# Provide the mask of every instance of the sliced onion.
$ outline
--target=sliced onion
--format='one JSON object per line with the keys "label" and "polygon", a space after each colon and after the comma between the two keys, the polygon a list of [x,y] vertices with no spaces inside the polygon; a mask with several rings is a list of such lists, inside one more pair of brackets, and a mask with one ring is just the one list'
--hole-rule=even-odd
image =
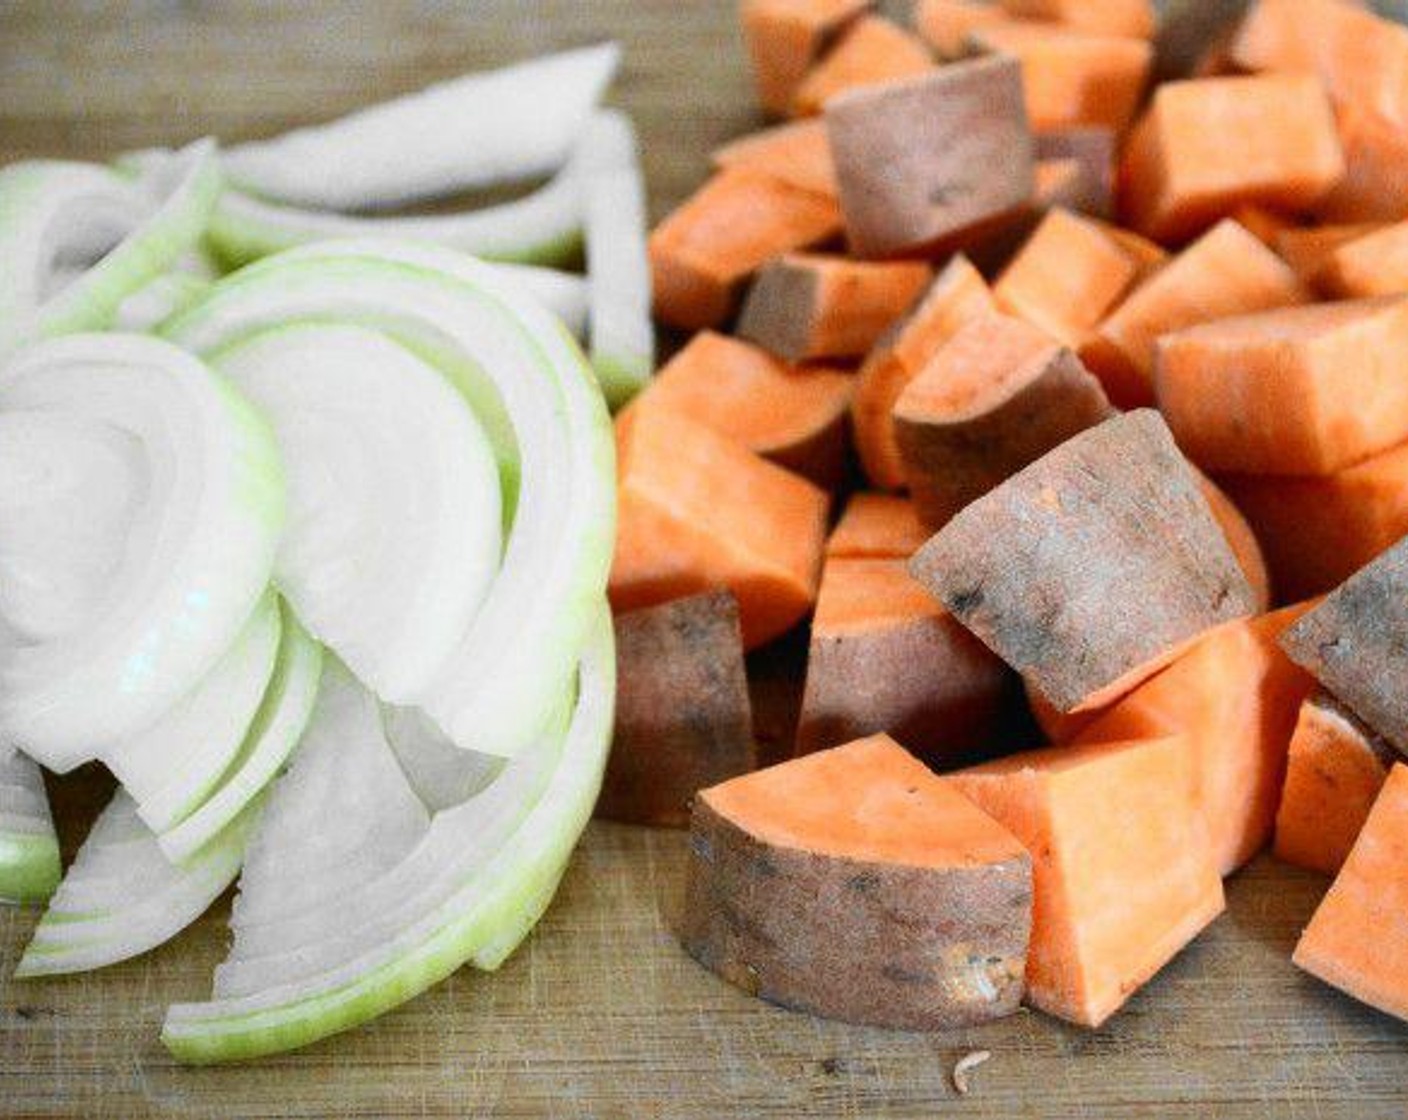
{"label": "sliced onion", "polygon": [[[442,249],[378,242],[319,244],[269,258],[216,284],[208,299],[169,325],[169,337],[203,355],[215,355],[272,329],[312,321],[373,329],[437,370],[465,395],[492,443],[510,525],[499,569],[484,600],[429,686],[406,698],[384,697],[424,708],[458,746],[509,758],[534,740],[570,678],[608,574],[614,533],[614,451],[608,414],[586,363],[561,326],[493,267]],[[378,605],[368,600],[359,609],[372,612]]]}
{"label": "sliced onion", "polygon": [[581,141],[587,263],[590,280],[590,355],[610,407],[618,408],[638,392],[654,371],[654,338],[650,270],[647,248],[647,218],[644,180],[640,165],[635,131],[628,117],[617,110],[595,113]]}
{"label": "sliced onion", "polygon": [[233,185],[267,199],[308,207],[344,211],[386,208],[505,182],[519,181],[552,174],[565,163],[579,133],[619,65],[619,46],[609,43],[539,58],[499,69],[467,75],[314,127],[300,129],[272,139],[233,147],[224,154],[223,165]]}
{"label": "sliced onion", "polygon": [[151,164],[135,179],[98,165],[53,161],[17,163],[0,171],[0,329],[0,356],[35,338],[104,328],[113,324],[125,300],[171,268],[201,238],[221,187],[213,144],[201,142]]}
{"label": "sliced onion", "polygon": [[112,325],[116,330],[137,333],[155,330],[168,319],[199,301],[208,289],[209,282],[186,272],[171,272],[158,277],[134,292],[119,305]]}
{"label": "sliced onion", "polygon": [[[272,433],[255,412],[193,356],[163,341],[135,335],[78,335],[34,345],[0,370],[0,463],[0,523],[7,529],[0,555],[0,615],[10,639],[0,646],[0,735],[54,770],[65,771],[154,723],[212,670],[234,641],[268,583],[283,517],[283,480]],[[37,576],[51,560],[94,543],[90,521],[99,507],[101,561],[69,566],[68,577],[82,616],[50,611],[38,631],[26,597],[54,602],[60,597]],[[45,433],[67,425],[66,446],[87,448],[78,459],[114,471],[109,499],[96,499],[53,471],[55,456],[43,451]]]}
{"label": "sliced onion", "polygon": [[[187,1062],[231,1061],[291,1049],[359,1024],[413,997],[466,963],[493,969],[511,953],[547,906],[594,803],[609,746],[615,692],[614,659],[609,615],[599,604],[581,665],[576,702],[566,736],[551,736],[515,760],[481,796],[436,816],[418,844],[388,872],[362,878],[360,888],[328,904],[328,911],[349,915],[345,929],[304,949],[295,958],[273,957],[263,965],[222,972],[225,994],[207,1003],[174,1005],[168,1013],[162,1039],[178,1058]],[[296,900],[287,880],[275,875],[262,888],[243,880],[237,914],[258,910],[268,914]],[[370,896],[392,898],[394,913],[377,913]],[[281,788],[271,794],[270,818],[278,819]],[[299,977],[257,987],[260,978],[291,974]],[[236,926],[236,953],[252,927]],[[261,901],[257,895],[274,889],[280,897]],[[316,830],[315,821],[303,819],[303,833]],[[342,812],[334,804],[325,804],[324,813]],[[515,785],[494,795],[502,783]]]}
{"label": "sliced onion", "polygon": [[586,278],[554,269],[530,265],[499,263],[495,267],[500,275],[538,301],[546,310],[559,319],[573,337],[579,340],[585,339],[587,332],[589,286]]}
{"label": "sliced onion", "polygon": [[236,877],[257,806],[252,806],[186,865],[176,866],[164,857],[153,834],[140,822],[134,800],[120,790],[99,818],[55,894],[14,974],[17,978],[90,970],[130,958],[159,946],[199,917]]}
{"label": "sliced onion", "polygon": [[59,882],[61,872],[60,855],[41,770],[32,760],[14,750],[0,747],[0,903],[22,904],[47,900]]}

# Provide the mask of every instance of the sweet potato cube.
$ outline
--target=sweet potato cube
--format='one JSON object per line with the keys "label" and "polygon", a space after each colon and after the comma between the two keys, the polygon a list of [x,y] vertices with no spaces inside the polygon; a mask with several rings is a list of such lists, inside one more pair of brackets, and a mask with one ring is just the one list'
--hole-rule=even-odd
{"label": "sweet potato cube", "polygon": [[690,802],[697,791],[756,768],[756,756],[737,602],[728,591],[714,591],[615,616],[617,663],[617,696],[613,742],[596,815],[624,822],[671,827],[687,826]]}
{"label": "sweet potato cube", "polygon": [[806,681],[797,740],[798,755],[838,745],[864,735],[885,732],[931,763],[960,760],[989,747],[1002,730],[1005,703],[1015,696],[1013,673],[908,575],[904,559],[827,559],[812,627]]}
{"label": "sweet potato cube", "polygon": [[720,587],[731,589],[738,600],[745,647],[750,649],[784,633],[810,610],[815,600],[825,535],[828,497],[822,490],[672,409],[631,407],[617,421],[618,475],[618,532],[609,592],[613,607],[624,612]]}
{"label": "sweet potato cube", "polygon": [[1206,470],[1259,474],[1326,475],[1359,462],[1408,439],[1408,382],[1400,365],[1408,343],[1408,298],[1393,297],[1283,308],[1206,323],[1161,337],[1157,347],[1156,390],[1158,401],[1182,449]]}
{"label": "sweet potato cube", "polygon": [[1199,475],[1200,489],[1253,593],[1254,612],[1260,614],[1269,610],[1272,601],[1271,582],[1269,567],[1257,536],[1249,521],[1229,496],[1212,479]]}
{"label": "sweet potato cube", "polygon": [[1112,311],[1080,349],[1081,357],[1105,387],[1113,403],[1126,409],[1154,404],[1154,366],[1159,336],[1213,320],[1308,302],[1312,297],[1287,264],[1233,220],[1225,220],[1173,258],[1167,266],[1150,276]]}
{"label": "sweet potato cube", "polygon": [[711,160],[717,169],[738,168],[748,169],[777,178],[795,187],[835,200],[838,190],[825,124],[821,119],[807,119],[783,124],[741,137],[722,146],[712,153]]}
{"label": "sweet potato cube", "polygon": [[909,488],[922,522],[931,530],[939,529],[964,507],[1074,435],[1107,419],[1112,413],[1102,389],[1071,350],[1060,345],[1036,327],[1005,315],[989,315],[972,321],[941,349],[904,391],[894,409],[894,421]]}
{"label": "sweet potato cube", "polygon": [[1125,152],[1120,175],[1121,209],[1132,228],[1160,241],[1177,242],[1194,237],[1243,204],[1260,204],[1295,212],[1310,211],[1344,175],[1344,161],[1328,97],[1316,78],[1300,75],[1271,75],[1252,77],[1214,78],[1167,83],[1158,88],[1148,110],[1135,126]]}
{"label": "sweet potato cube", "polygon": [[1155,9],[1151,0],[1000,0],[1001,9],[1015,16],[1061,22],[1093,33],[1140,38],[1152,38],[1156,25]]}
{"label": "sweet potato cube", "polygon": [[1018,22],[996,5],[985,0],[916,0],[913,11],[913,21],[918,34],[945,60],[956,60],[970,53],[969,35],[981,28]]}
{"label": "sweet potato cube", "polygon": [[865,257],[920,255],[959,243],[995,226],[1027,204],[1034,192],[1034,149],[1023,105],[1020,66],[1013,58],[990,57],[948,65],[916,78],[854,91],[829,103],[826,116],[848,239],[854,252]]}
{"label": "sweet potato cube", "polygon": [[994,295],[1001,308],[1024,319],[1067,346],[1077,347],[1141,276],[1141,263],[1107,232],[1104,224],[1058,209],[1050,212],[994,285]]}
{"label": "sweet potato cube", "polygon": [[812,65],[831,44],[844,28],[873,6],[875,0],[743,0],[741,11],[743,31],[753,70],[759,102],[767,112],[780,116],[787,113],[797,88]]}
{"label": "sweet potato cube", "polygon": [[1280,231],[1276,236],[1275,249],[1307,286],[1312,285],[1320,271],[1335,249],[1348,242],[1356,240],[1381,228],[1381,223],[1355,223],[1345,225],[1291,226]]}
{"label": "sweet potato cube", "polygon": [[1102,126],[1122,131],[1135,115],[1152,68],[1153,48],[1147,40],[1118,36],[1089,34],[1057,25],[1011,22],[976,28],[968,40],[982,51],[1009,54],[1021,62],[1027,114],[1032,127],[1036,132],[1082,125]]}
{"label": "sweet potato cube", "polygon": [[1403,168],[1408,165],[1408,130],[1385,121],[1373,110],[1351,105],[1338,105],[1336,109],[1338,129],[1346,164],[1345,175],[1322,201],[1316,211],[1323,220],[1336,223],[1391,222],[1408,218],[1408,176],[1403,175]]}
{"label": "sweet potato cube", "polygon": [[718,325],[733,313],[741,284],[764,263],[785,253],[825,242],[840,232],[840,217],[834,200],[749,168],[721,171],[661,223],[649,237],[649,253],[653,279],[655,315],[663,321],[686,330]]}
{"label": "sweet potato cube", "polygon": [[699,333],[657,373],[631,407],[641,408],[667,407],[768,459],[802,475],[826,489],[838,484],[846,470],[847,422],[854,377],[841,370],[820,365],[798,366],[785,363],[747,342],[706,330]]}
{"label": "sweet potato cube", "polygon": [[1342,584],[1282,637],[1283,645],[1289,656],[1312,673],[1332,694],[1399,750],[1408,755],[1408,693],[1402,686],[1408,667],[1408,574],[1408,538],[1404,539]]}
{"label": "sweet potato cube", "polygon": [[934,68],[933,56],[923,42],[907,31],[886,19],[875,16],[864,16],[853,23],[842,33],[834,47],[813,65],[795,91],[790,108],[793,115],[810,116],[820,114],[830,100],[848,91],[879,85],[922,74]]}
{"label": "sweet potato cube", "polygon": [[1015,834],[1033,856],[1034,900],[1032,935],[1027,971],[1027,1003],[1049,1013],[1089,1028],[1101,1025],[1224,909],[1222,885],[1194,797],[1191,756],[1186,741],[1174,738],[1060,748],[1023,754],[948,775],[956,787]]}
{"label": "sweet potato cube", "polygon": [[1100,127],[1079,126],[1045,131],[1035,136],[1036,152],[1039,161],[1074,160],[1080,165],[1079,186],[1074,190],[1072,200],[1066,203],[1068,208],[1097,218],[1107,218],[1113,213],[1116,139],[1112,130]]}
{"label": "sweet potato cube", "polygon": [[869,559],[907,559],[925,543],[930,535],[920,521],[912,502],[903,496],[870,492],[858,492],[850,498],[838,523],[827,541],[825,553],[827,558]]}
{"label": "sweet potato cube", "polygon": [[1408,861],[1408,766],[1395,763],[1350,854],[1296,947],[1293,959],[1299,967],[1357,999],[1400,1019],[1408,1020],[1408,999],[1402,979],[1408,974],[1408,878],[1403,874]]}
{"label": "sweet potato cube", "polygon": [[1303,701],[1289,748],[1287,772],[1276,820],[1274,852],[1283,861],[1330,875],[1337,874],[1348,856],[1396,759],[1400,757],[1388,744],[1328,693],[1322,692]]}
{"label": "sweet potato cube", "polygon": [[1398,222],[1346,241],[1329,249],[1314,278],[1317,289],[1331,298],[1349,299],[1408,293],[1408,222]]}
{"label": "sweet potato cube", "polygon": [[814,254],[790,254],[765,266],[754,281],[739,317],[738,335],[791,362],[832,358],[862,357],[891,325],[904,316],[933,278],[931,268],[922,262],[867,262]]}
{"label": "sweet potato cube", "polygon": [[1116,417],[1079,434],[962,510],[911,560],[911,571],[957,618],[1022,674],[1029,687],[1062,712],[1104,706],[1174,659],[1206,630],[1250,613],[1253,595],[1187,464],[1158,413],[1142,410]]}
{"label": "sweet potato cube", "polygon": [[904,389],[930,359],[971,319],[997,309],[989,285],[967,258],[959,254],[947,264],[912,313],[897,326],[891,336],[880,341],[861,367],[852,404],[852,427],[857,450],[867,477],[877,488],[893,490],[905,485],[904,467],[893,428],[892,411]]}
{"label": "sweet potato cube", "polygon": [[886,736],[878,736],[775,766],[704,791],[696,799],[682,940],[691,955],[722,978],[766,1000],[834,1019],[892,1027],[936,1029],[986,1021],[1014,1012],[1022,996],[1031,908],[1031,859],[1012,835]]}

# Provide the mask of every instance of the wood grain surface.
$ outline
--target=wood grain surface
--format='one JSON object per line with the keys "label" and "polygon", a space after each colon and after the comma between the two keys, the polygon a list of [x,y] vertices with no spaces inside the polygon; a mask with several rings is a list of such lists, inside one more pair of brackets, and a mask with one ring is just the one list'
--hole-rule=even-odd
{"label": "wood grain surface", "polygon": [[[1230,911],[1103,1030],[1088,1033],[1030,1013],[981,1029],[928,1036],[846,1027],[759,1004],[702,971],[678,949],[669,928],[680,893],[685,841],[681,835],[598,823],[591,828],[556,902],[530,942],[493,977],[466,971],[373,1025],[286,1057],[240,1067],[188,1071],[173,1063],[156,1038],[165,1005],[203,996],[225,945],[224,903],[192,929],[148,957],[81,978],[17,983],[8,978],[36,917],[0,907],[0,1117],[551,1117],[556,1118],[901,1117],[1400,1118],[1408,1111],[1408,1030],[1303,976],[1289,964],[1290,949],[1326,884],[1263,859],[1229,883]],[[102,156],[139,145],[183,141],[205,133],[238,140],[318,118],[473,68],[610,36],[626,43],[626,66],[612,96],[639,120],[657,216],[690,190],[705,173],[709,148],[755,123],[731,3],[694,0],[409,3],[404,0],[100,3],[95,0],[0,0],[0,160],[30,155]],[[83,775],[56,788],[61,833],[71,852],[106,792],[101,775]],[[975,1047],[993,1051],[964,1099],[948,1083],[954,1060]]]}

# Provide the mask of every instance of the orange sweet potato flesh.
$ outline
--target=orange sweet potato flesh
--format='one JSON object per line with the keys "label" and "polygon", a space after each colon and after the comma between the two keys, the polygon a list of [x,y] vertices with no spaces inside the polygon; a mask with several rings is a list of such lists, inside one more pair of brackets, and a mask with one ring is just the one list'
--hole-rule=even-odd
{"label": "orange sweet potato flesh", "polygon": [[1139,278],[1142,266],[1100,223],[1058,208],[1046,216],[1021,251],[1000,276],[992,290],[1000,308],[1021,317],[1069,347],[1076,348]]}
{"label": "orange sweet potato flesh", "polygon": [[1008,705],[1015,695],[1015,678],[1009,669],[907,575],[904,559],[831,559],[826,563],[811,633],[806,680],[796,744],[798,755],[835,746],[858,737],[885,731],[933,765],[984,756],[1003,732]]}
{"label": "orange sweet potato flesh", "polygon": [[757,765],[737,603],[728,591],[715,591],[616,616],[617,692],[613,744],[595,814],[606,819],[665,827],[684,827],[688,822],[690,801],[698,790],[752,770]]}
{"label": "orange sweet potato flesh", "polygon": [[1408,379],[1402,378],[1399,363],[1408,345],[1408,297],[1391,297],[1283,308],[1199,325],[1163,337],[1159,343],[1156,374],[1156,396],[1174,434],[1189,457],[1207,470],[1257,474],[1328,475],[1408,440]]}
{"label": "orange sweet potato flesh", "polygon": [[864,471],[873,485],[884,490],[900,489],[905,481],[903,461],[894,434],[892,411],[904,389],[930,359],[967,322],[977,316],[997,309],[987,282],[967,258],[959,254],[948,263],[912,313],[896,327],[891,338],[882,339],[863,364],[857,381],[852,406],[853,436]]}
{"label": "orange sweet potato flesh", "polygon": [[1151,38],[1156,28],[1156,12],[1150,0],[1000,0],[1001,9],[1015,16],[1057,21],[1093,33],[1141,38]]}
{"label": "orange sweet potato flesh", "polygon": [[1295,225],[1294,221],[1285,215],[1265,207],[1248,204],[1238,207],[1231,215],[1231,219],[1239,224],[1269,248],[1276,249],[1280,235]]}
{"label": "orange sweet potato flesh", "polygon": [[869,262],[816,254],[789,254],[765,266],[756,277],[739,316],[738,335],[791,362],[862,357],[889,327],[905,315],[934,276],[929,266],[922,262]]}
{"label": "orange sweet potato flesh", "polygon": [[1079,32],[1061,26],[1013,22],[975,28],[968,39],[976,47],[985,51],[1006,53],[1017,57],[1022,65],[1026,108],[1032,128],[1038,132],[1077,126],[1102,126],[1122,131],[1131,121],[1139,105],[1153,63],[1153,47],[1143,39]]}
{"label": "orange sweet potato flesh", "polygon": [[1323,220],[1336,223],[1391,222],[1408,217],[1408,176],[1403,175],[1403,168],[1408,165],[1408,132],[1379,117],[1375,111],[1340,104],[1337,108],[1337,121],[1346,163],[1346,174],[1322,201],[1316,211]]}
{"label": "orange sweet potato flesh", "polygon": [[1329,298],[1349,299],[1408,293],[1408,222],[1398,222],[1342,243],[1329,250],[1314,277],[1315,286]]}
{"label": "orange sweet potato flesh", "polygon": [[847,447],[846,428],[854,377],[840,369],[819,365],[798,366],[785,363],[747,342],[706,330],[699,333],[659,371],[629,408],[670,408],[784,467],[799,473],[827,489],[838,484],[845,472]]}
{"label": "orange sweet potato flesh", "polygon": [[1100,1026],[1225,908],[1221,882],[1194,797],[1190,754],[1186,741],[1173,738],[1059,748],[1018,755],[948,776],[961,791],[1016,835],[1033,855],[1034,891],[1033,926],[1027,973],[1027,1003],[1082,1026]]}
{"label": "orange sweet potato flesh", "polygon": [[1382,228],[1380,223],[1353,223],[1342,225],[1322,225],[1306,227],[1291,226],[1278,232],[1275,242],[1276,251],[1308,286],[1312,285],[1332,252],[1338,247]]}
{"label": "orange sweet potato flesh", "polygon": [[1396,757],[1393,749],[1326,692],[1304,700],[1290,744],[1287,773],[1276,820],[1274,854],[1282,861],[1330,875],[1337,875],[1359,835]]}
{"label": "orange sweet potato flesh", "polygon": [[734,140],[715,150],[710,158],[717,168],[744,168],[772,176],[803,190],[834,199],[838,190],[824,121],[812,119],[785,123]]}
{"label": "orange sweet potato flesh", "polygon": [[827,540],[826,558],[873,559],[907,559],[924,544],[930,535],[920,521],[912,502],[904,497],[885,493],[859,492],[850,497],[840,520]]}
{"label": "orange sweet potato flesh", "polygon": [[1245,70],[1308,73],[1318,76],[1337,102],[1372,111],[1397,127],[1408,127],[1408,29],[1341,0],[1257,0],[1244,20],[1230,50],[1234,61]]}
{"label": "orange sweet potato flesh", "polygon": [[932,55],[923,42],[896,24],[877,16],[863,16],[843,32],[833,48],[810,69],[793,94],[790,110],[796,116],[812,116],[820,113],[830,99],[851,90],[923,74],[935,67]]}
{"label": "orange sweet potato flesh", "polygon": [[1402,872],[1408,857],[1408,766],[1395,763],[1348,858],[1297,945],[1293,959],[1298,966],[1361,1001],[1398,1018],[1408,1020],[1408,991],[1404,991],[1408,968],[1408,880]]}
{"label": "orange sweet potato flesh", "polygon": [[873,0],[744,0],[741,6],[741,20],[760,103],[768,113],[780,116],[788,112],[797,88],[816,59],[827,49],[842,30],[873,5]]}
{"label": "orange sweet potato flesh", "polygon": [[689,330],[719,325],[733,313],[740,285],[764,263],[784,253],[826,242],[840,231],[840,216],[834,200],[755,170],[738,168],[721,171],[661,223],[649,237],[655,315],[665,323]]}
{"label": "orange sweet potato flesh", "polygon": [[878,736],[775,766],[704,791],[696,800],[682,936],[686,949],[706,967],[755,996],[831,1018],[894,1027],[934,1029],[982,1022],[1014,1011],[1022,995],[1031,912],[1031,859],[1012,835],[887,737]]}
{"label": "orange sweet potato flesh", "polygon": [[745,647],[750,649],[782,634],[809,612],[815,600],[826,527],[828,498],[824,491],[672,409],[661,408],[628,409],[617,422],[618,474],[618,533],[608,593],[615,610],[632,610],[720,587],[729,588],[738,600]]}
{"label": "orange sweet potato flesh", "polygon": [[1302,701],[1315,690],[1314,680],[1281,652],[1277,644],[1280,634],[1308,608],[1303,604],[1250,620],[1235,622],[1211,632],[1168,667],[1123,698],[1075,735],[1076,744],[1183,735],[1193,757],[1195,799],[1205,818],[1215,862],[1223,875],[1231,874],[1258,853],[1271,838],[1285,772],[1288,747]]}
{"label": "orange sweet potato flesh", "polygon": [[1081,357],[1104,386],[1113,404],[1125,409],[1154,404],[1154,370],[1157,340],[1161,335],[1220,318],[1309,302],[1312,297],[1288,265],[1233,220],[1224,220],[1137,287],[1100,324],[1080,349]]}
{"label": "orange sweet potato flesh", "polygon": [[986,315],[970,322],[932,359],[904,391],[894,409],[894,423],[913,500],[922,522],[932,531],[941,528],[964,507],[1068,439],[1112,415],[1103,390],[1070,349],[1061,346],[1036,327],[1005,315]]}
{"label": "orange sweet potato flesh", "polygon": [[969,37],[972,32],[982,28],[1019,22],[995,5],[984,0],[917,0],[912,11],[916,32],[943,58],[949,60],[958,59],[970,53]]}
{"label": "orange sweet potato flesh", "polygon": [[1218,480],[1250,523],[1261,545],[1278,597],[1288,602],[1331,591],[1408,532],[1408,446],[1401,446],[1322,479],[1239,475],[1222,475]]}
{"label": "orange sweet potato flesh", "polygon": [[1120,204],[1127,225],[1161,242],[1181,242],[1192,238],[1245,204],[1265,205],[1295,213],[1312,210],[1344,174],[1345,165],[1329,100],[1319,82],[1307,74],[1202,79],[1167,83],[1158,88],[1147,111],[1134,128],[1120,168]]}

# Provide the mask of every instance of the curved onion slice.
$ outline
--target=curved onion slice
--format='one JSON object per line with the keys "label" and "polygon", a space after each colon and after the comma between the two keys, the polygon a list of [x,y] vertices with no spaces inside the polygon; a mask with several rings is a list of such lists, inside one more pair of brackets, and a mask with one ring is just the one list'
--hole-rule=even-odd
{"label": "curved onion slice", "polygon": [[565,163],[582,126],[616,71],[621,53],[616,43],[605,44],[551,55],[499,69],[471,74],[351,114],[335,121],[229,149],[223,156],[223,166],[232,184],[267,199],[308,207],[344,211],[385,208],[480,187],[550,175]]}
{"label": "curved onion slice", "polygon": [[0,344],[1,355],[34,338],[105,328],[113,324],[125,300],[169,269],[194,246],[205,229],[221,187],[213,145],[203,141],[148,165],[141,176],[130,178],[102,166],[74,162],[34,161],[12,165],[0,172]]}
{"label": "curved onion slice", "polygon": [[114,318],[113,328],[120,331],[141,333],[154,330],[171,317],[199,301],[208,289],[209,281],[185,272],[171,272],[158,277],[135,291],[120,304]]}
{"label": "curved onion slice", "polygon": [[616,110],[595,113],[582,139],[580,148],[587,263],[590,280],[590,357],[610,407],[619,408],[639,391],[654,371],[654,332],[651,310],[652,297],[647,242],[646,199],[634,128],[626,115]]}
{"label": "curved onion slice", "polygon": [[41,771],[37,764],[17,751],[0,747],[0,902],[20,904],[47,900],[53,892],[61,876],[60,855]]}
{"label": "curved onion slice", "polygon": [[302,620],[381,696],[400,703],[426,688],[474,617],[497,571],[502,546],[500,489],[492,449],[468,402],[436,369],[379,332],[356,326],[296,324],[252,335],[210,356],[213,365],[261,409],[274,428],[287,478],[289,515],[276,566],[276,579]]}
{"label": "curved onion slice", "polygon": [[580,340],[586,338],[588,313],[589,285],[584,277],[550,268],[520,264],[499,263],[494,266],[499,274],[534,298],[548,311],[559,319],[574,338]]}
{"label": "curved onion slice", "polygon": [[308,636],[290,610],[282,606],[281,640],[272,678],[242,743],[216,788],[194,812],[157,838],[166,857],[177,864],[188,860],[234,820],[277,775],[307,727],[318,692],[322,663],[322,647]]}
{"label": "curved onion slice", "polygon": [[[168,1012],[162,1039],[179,1059],[189,1062],[230,1061],[291,1049],[355,1026],[413,997],[469,961],[488,970],[498,966],[526,935],[550,901],[596,798],[609,745],[615,694],[615,669],[610,620],[604,604],[598,604],[578,676],[577,696],[567,733],[551,735],[508,765],[503,774],[480,795],[463,806],[438,814],[407,857],[351,895],[332,900],[325,909],[353,914],[346,935],[314,945],[291,964],[282,956],[243,977],[225,972],[224,989],[242,988],[246,994],[225,994],[208,1003],[175,1005]],[[289,881],[275,875],[261,887],[246,879],[236,917],[256,907],[255,891],[280,890],[280,900],[264,900],[264,911],[291,902]],[[260,976],[296,971],[300,978],[255,988]],[[368,895],[391,897],[394,913],[376,913]],[[236,926],[236,951],[249,925]],[[490,797],[503,782],[512,788]],[[304,834],[315,825],[304,819]]]}
{"label": "curved onion slice", "polygon": [[[283,481],[272,433],[253,409],[192,356],[165,342],[135,335],[78,335],[34,345],[0,369],[0,522],[6,529],[0,553],[0,627],[12,635],[0,648],[0,735],[52,769],[65,771],[154,723],[211,671],[232,644],[268,584],[283,517]],[[111,472],[107,498],[90,494],[54,468],[57,456],[43,448],[47,434],[67,425],[63,448],[79,460],[78,479]],[[30,610],[28,602],[58,602],[71,592],[83,611]],[[66,572],[63,594],[44,584],[43,572],[55,565]]]}
{"label": "curved onion slice", "polygon": [[97,821],[55,894],[16,970],[16,978],[90,970],[133,957],[162,944],[199,917],[236,877],[257,805],[250,808],[184,866],[173,865],[163,855],[153,834],[141,823],[131,796],[119,790]]}
{"label": "curved onion slice", "polygon": [[614,535],[614,452],[608,413],[582,356],[558,323],[491,266],[433,247],[378,243],[321,243],[269,258],[218,283],[207,299],[166,328],[171,338],[201,354],[213,355],[273,328],[313,320],[375,330],[437,369],[466,396],[493,444],[510,525],[499,570],[473,619],[428,687],[401,701],[423,707],[459,747],[510,757],[533,741],[570,678],[594,610],[605,588]]}

